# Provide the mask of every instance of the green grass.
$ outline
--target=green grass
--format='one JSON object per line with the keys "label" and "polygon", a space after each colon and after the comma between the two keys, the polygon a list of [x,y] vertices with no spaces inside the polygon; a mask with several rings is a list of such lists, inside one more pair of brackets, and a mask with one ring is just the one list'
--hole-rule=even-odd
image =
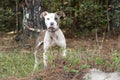
{"label": "green grass", "polygon": [[0,77],[3,78],[10,76],[16,76],[17,77],[26,76],[30,74],[31,74],[33,68],[34,62],[34,57],[32,53],[27,54],[29,53],[22,53],[22,54],[18,52],[20,51],[12,51],[10,52],[6,52],[8,53],[4,52],[2,53],[1,51],[0,56]]}
{"label": "green grass", "polygon": [[[109,70],[110,69],[119,71],[120,69],[120,56],[118,51],[114,50],[114,51],[110,53],[112,54],[107,54],[107,55],[102,53],[100,54],[101,53],[96,53],[92,50],[87,51],[83,50],[83,48],[81,47],[77,49],[74,48],[70,50],[67,51],[67,57],[64,59],[69,62],[68,64],[64,66],[64,70],[68,72],[72,72],[71,71],[76,73],[79,71],[75,68],[76,69],[70,67],[74,66],[77,66],[77,69],[79,65],[79,69],[96,68],[101,68],[101,69],[105,68]],[[24,77],[30,75],[32,72],[34,64],[34,56],[32,52],[30,53],[20,53],[20,50],[13,49],[13,52],[12,50],[8,52],[9,51],[0,52],[0,78],[5,78],[11,76],[20,77]],[[56,67],[54,62],[53,64],[53,60],[55,59],[55,54],[58,53],[57,51],[53,54],[52,52],[54,52],[53,50],[49,55],[48,56],[49,64],[50,64],[54,67]],[[39,72],[41,68],[42,70],[43,68],[42,56],[40,56],[41,55],[43,55],[39,53],[39,59],[40,59],[39,62],[40,60],[39,68],[35,71]],[[104,56],[105,55],[107,56]],[[110,58],[107,58],[108,57]]]}
{"label": "green grass", "polygon": [[96,68],[107,71],[120,71],[120,55],[118,51],[116,50],[111,51],[113,52],[107,53],[101,53],[103,52],[99,53],[99,51],[97,54],[96,50],[92,49],[92,50],[85,51],[87,50],[82,50],[82,47],[81,47],[77,49],[75,49],[75,48],[70,51],[67,52],[67,58],[66,58],[70,63],[70,65],[66,67],[73,66],[79,66],[79,69],[95,68]]}

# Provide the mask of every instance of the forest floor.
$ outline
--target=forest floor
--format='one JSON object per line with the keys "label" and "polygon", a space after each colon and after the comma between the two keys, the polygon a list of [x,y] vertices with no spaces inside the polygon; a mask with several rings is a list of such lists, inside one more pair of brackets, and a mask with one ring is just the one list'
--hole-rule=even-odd
{"label": "forest floor", "polygon": [[[120,37],[119,33],[114,33],[98,35],[85,35],[78,38],[78,37],[70,37],[66,39],[67,41],[67,57],[65,58],[60,57],[59,52],[57,52],[58,54],[55,54],[56,52],[52,53],[50,53],[49,58],[49,67],[46,69],[43,68],[43,66],[42,59],[40,59],[41,62],[39,68],[32,76],[31,74],[34,63],[33,49],[29,49],[22,46],[20,42],[16,42],[15,39],[15,34],[6,34],[0,33],[0,80],[82,80],[82,79],[84,75],[88,70],[92,68],[96,68],[106,72],[119,71],[120,71]],[[26,59],[24,60],[21,59]]]}

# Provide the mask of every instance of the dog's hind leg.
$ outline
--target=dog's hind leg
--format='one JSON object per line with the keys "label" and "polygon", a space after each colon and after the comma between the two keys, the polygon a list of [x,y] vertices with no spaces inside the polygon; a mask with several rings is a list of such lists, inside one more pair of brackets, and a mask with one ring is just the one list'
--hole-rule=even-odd
{"label": "dog's hind leg", "polygon": [[66,46],[62,52],[62,56],[65,57],[66,57]]}
{"label": "dog's hind leg", "polygon": [[36,68],[37,68],[39,63],[38,64],[37,53],[40,46],[43,42],[42,40],[41,42],[39,42],[35,48],[34,55],[35,62],[34,65],[33,72],[34,72]]}

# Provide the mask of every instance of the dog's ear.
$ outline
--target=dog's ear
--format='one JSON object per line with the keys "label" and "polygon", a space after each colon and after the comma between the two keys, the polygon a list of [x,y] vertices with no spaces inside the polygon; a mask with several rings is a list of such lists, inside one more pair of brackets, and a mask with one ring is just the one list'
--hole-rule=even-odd
{"label": "dog's ear", "polygon": [[65,18],[66,16],[64,12],[63,11],[59,11],[55,13],[61,18]]}
{"label": "dog's ear", "polygon": [[49,12],[45,11],[40,14],[40,18],[42,18],[48,14],[48,13]]}

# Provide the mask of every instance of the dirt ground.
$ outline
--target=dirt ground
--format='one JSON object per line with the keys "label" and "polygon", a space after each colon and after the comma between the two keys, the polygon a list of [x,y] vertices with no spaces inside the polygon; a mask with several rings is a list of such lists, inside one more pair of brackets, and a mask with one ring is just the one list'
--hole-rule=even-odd
{"label": "dirt ground", "polygon": [[[96,38],[96,35],[87,35],[79,37],[67,38],[67,46],[68,46],[67,48],[68,50],[72,48],[77,48],[81,46],[86,47],[86,49],[90,49],[89,50],[93,48],[95,44],[96,46],[97,44],[98,49],[99,47],[102,53],[108,53],[113,50],[118,50],[116,51],[120,52],[120,37],[119,33],[115,33],[115,34],[112,33],[108,35],[107,34],[103,35],[98,35]],[[56,60],[55,58],[55,64],[58,65],[54,68],[51,68],[40,70],[39,73],[37,73],[31,76],[28,76],[24,78],[9,77],[6,79],[4,80],[82,80],[82,78],[84,75],[88,70],[89,69],[80,69],[79,66],[81,65],[75,66],[71,66],[71,69],[74,69],[72,68],[79,70],[79,72],[77,74],[73,72],[68,72],[64,70],[64,65],[70,64],[69,63],[69,61],[66,61],[62,59],[57,58]],[[14,42],[14,39],[15,35],[3,34],[5,35],[1,34],[0,35],[0,44],[1,48],[0,51],[9,50],[13,47],[8,47],[8,45],[13,45],[15,44],[10,42]],[[6,43],[5,40],[8,41],[6,45]],[[110,49],[112,50],[109,50]]]}

